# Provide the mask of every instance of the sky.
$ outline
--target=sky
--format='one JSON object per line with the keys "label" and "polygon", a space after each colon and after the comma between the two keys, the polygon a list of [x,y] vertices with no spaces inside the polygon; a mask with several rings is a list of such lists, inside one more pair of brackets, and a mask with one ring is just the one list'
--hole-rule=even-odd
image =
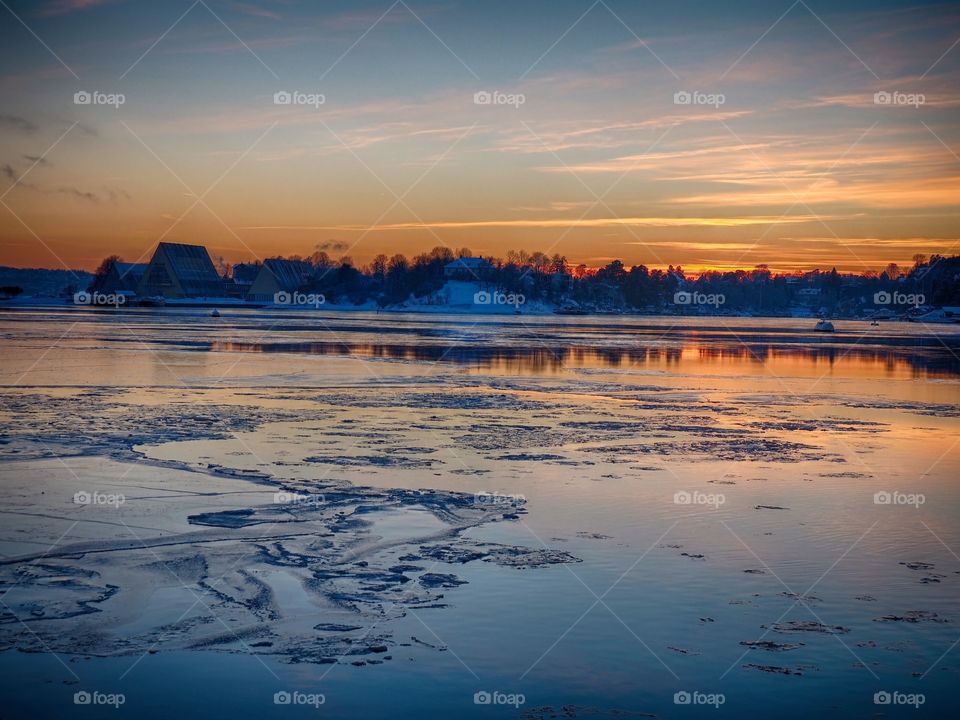
{"label": "sky", "polygon": [[590,0],[399,0],[395,2],[280,0],[0,0],[0,266],[94,268],[108,254],[143,263],[161,240],[205,244],[213,257],[232,262],[322,251],[363,264],[379,253],[414,255],[440,245],[501,257],[509,248],[559,253],[575,264],[680,265],[689,270],[767,265],[780,272],[835,267],[843,271],[879,270],[892,261],[909,266],[915,254],[960,253],[960,3],[818,0],[737,2]]}

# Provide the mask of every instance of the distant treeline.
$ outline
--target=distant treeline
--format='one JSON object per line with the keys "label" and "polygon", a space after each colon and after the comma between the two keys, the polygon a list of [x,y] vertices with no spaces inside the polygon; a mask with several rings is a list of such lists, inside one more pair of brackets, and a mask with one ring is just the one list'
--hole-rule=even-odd
{"label": "distant treeline", "polygon": [[705,311],[752,311],[777,314],[801,306],[817,311],[845,314],[876,306],[875,295],[889,292],[894,301],[909,295],[928,305],[960,305],[960,256],[916,255],[912,266],[905,268],[892,264],[880,272],[841,274],[835,270],[774,274],[763,264],[751,270],[711,271],[687,275],[680,266],[652,270],[642,264],[628,268],[618,259],[599,269],[570,265],[563,256],[539,252],[509,251],[505,258],[485,258],[478,268],[451,271],[449,264],[456,259],[474,257],[467,247],[456,252],[444,246],[414,257],[378,255],[369,265],[358,269],[348,257],[334,261],[321,251],[307,258],[291,258],[309,262],[316,270],[311,280],[300,290],[323,293],[329,301],[361,304],[372,300],[383,307],[434,294],[450,279],[480,282],[489,290],[523,294],[527,302],[540,301],[592,311],[627,309],[649,311],[677,309],[677,292],[722,297],[722,304],[701,309]]}
{"label": "distant treeline", "polygon": [[34,268],[17,268],[0,266],[0,299],[14,297],[21,294],[37,296],[54,297],[73,293],[88,286],[94,277],[89,272],[78,270]]}
{"label": "distant treeline", "polygon": [[[799,309],[850,316],[883,304],[900,314],[916,303],[933,306],[960,306],[960,256],[914,255],[912,267],[887,266],[884,270],[845,275],[834,270],[774,274],[764,264],[748,270],[687,273],[679,266],[653,270],[643,265],[627,267],[618,259],[599,269],[569,264],[563,255],[510,250],[504,258],[476,258],[467,247],[456,251],[443,246],[413,257],[380,254],[367,265],[359,268],[348,256],[334,260],[324,252],[285,258],[310,264],[309,280],[298,290],[323,294],[328,302],[358,304],[374,303],[381,307],[397,306],[416,298],[427,298],[439,292],[450,279],[480,283],[484,290],[523,295],[527,303],[538,301],[581,311],[702,312],[754,312],[762,314],[786,314]],[[81,271],[30,270],[0,267],[0,296],[8,298],[17,294],[68,295],[91,284],[96,276]],[[218,266],[228,285],[243,272],[251,281],[261,263],[229,265],[220,260]],[[105,273],[116,256],[106,259],[96,275]],[[461,267],[450,264],[459,258],[470,259]]]}

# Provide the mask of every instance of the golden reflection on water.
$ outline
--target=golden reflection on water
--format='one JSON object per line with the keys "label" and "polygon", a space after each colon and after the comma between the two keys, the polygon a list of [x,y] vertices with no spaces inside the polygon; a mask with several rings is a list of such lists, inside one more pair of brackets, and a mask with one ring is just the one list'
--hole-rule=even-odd
{"label": "golden reflection on water", "polygon": [[951,362],[952,358],[911,348],[906,349],[843,347],[778,347],[771,344],[727,345],[693,343],[669,347],[603,348],[577,345],[481,346],[473,344],[434,344],[313,342],[263,343],[236,341],[219,341],[209,344],[210,352],[287,353],[307,355],[344,356],[415,362],[443,362],[463,365],[470,372],[490,374],[529,375],[557,374],[580,369],[630,369],[727,375],[757,373],[801,377],[832,375],[853,378],[880,378],[893,379],[957,377],[957,362]]}

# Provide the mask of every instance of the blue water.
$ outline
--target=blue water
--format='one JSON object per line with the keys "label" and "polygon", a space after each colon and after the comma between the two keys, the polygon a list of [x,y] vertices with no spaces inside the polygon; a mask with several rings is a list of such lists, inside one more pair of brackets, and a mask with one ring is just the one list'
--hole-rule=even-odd
{"label": "blue water", "polygon": [[[15,378],[36,361],[24,386],[152,387],[176,400],[182,391],[164,372],[171,363],[192,383],[255,405],[254,393],[349,384],[379,399],[400,391],[379,389],[375,377],[403,378],[404,387],[455,397],[457,392],[512,392],[558,404],[552,412],[511,411],[489,414],[444,409],[448,423],[559,424],[575,409],[609,421],[662,392],[670,401],[635,412],[678,419],[678,427],[655,438],[666,443],[689,440],[683,422],[707,429],[757,419],[776,426],[757,435],[811,444],[822,456],[793,462],[654,454],[610,464],[571,443],[544,449],[578,461],[571,465],[500,461],[497,452],[463,452],[463,461],[492,471],[479,477],[452,474],[455,463],[427,470],[380,470],[349,477],[376,486],[522,493],[530,511],[521,520],[474,528],[466,535],[477,540],[566,550],[583,562],[520,570],[479,562],[433,569],[456,574],[468,584],[444,591],[447,608],[415,610],[387,623],[395,644],[382,665],[316,665],[221,651],[171,651],[106,658],[0,651],[0,718],[120,717],[437,718],[551,717],[536,708],[571,706],[568,717],[615,717],[618,710],[666,717],[950,717],[959,711],[960,550],[957,432],[957,371],[950,347],[913,326],[885,327],[882,335],[853,323],[838,323],[838,336],[821,342],[798,320],[728,319],[708,332],[689,319],[486,319],[394,317],[387,323],[373,315],[226,313],[219,324],[188,310],[136,311],[123,316],[133,339],[109,315],[85,312],[75,333],[54,355],[40,357],[63,325],[23,311],[0,317],[14,352],[4,357],[4,376]],[[358,410],[357,423],[385,423],[416,445],[455,443],[415,430],[436,408]],[[829,418],[881,422],[883,431],[794,430],[789,423]],[[274,583],[306,624],[324,621],[292,578]],[[725,493],[726,503],[716,510],[678,506],[670,499],[682,489]],[[880,489],[922,492],[928,501],[920,508],[877,506],[871,498]],[[773,622],[820,622],[850,630],[844,634],[766,632]],[[122,707],[74,705],[75,692],[123,693]],[[874,704],[877,692],[923,694],[921,707]],[[324,695],[320,707],[274,703],[277,692]],[[784,653],[745,648],[740,642],[762,639],[804,644]],[[723,695],[721,706],[676,704],[677,692]],[[482,692],[524,696],[520,707],[474,703]],[[879,622],[878,617],[936,612],[936,622]],[[901,563],[930,562],[940,582],[921,583],[924,574]],[[190,599],[159,591],[146,606]],[[803,674],[786,675],[743,666],[751,664],[788,668]],[[784,594],[812,589],[808,608]],[[149,628],[149,618],[139,618],[126,630]],[[403,533],[391,519],[383,531]],[[242,363],[224,382],[219,374]],[[929,402],[942,409],[925,415]]]}

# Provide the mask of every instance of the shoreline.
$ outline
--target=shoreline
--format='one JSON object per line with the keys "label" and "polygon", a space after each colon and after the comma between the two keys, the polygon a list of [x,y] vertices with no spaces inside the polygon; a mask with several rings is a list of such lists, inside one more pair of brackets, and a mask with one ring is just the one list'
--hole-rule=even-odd
{"label": "shoreline", "polygon": [[[812,312],[803,314],[766,314],[759,312],[701,313],[675,313],[628,310],[567,313],[548,306],[520,310],[492,307],[480,309],[475,305],[433,305],[391,306],[379,309],[369,303],[362,305],[322,304],[315,307],[300,307],[271,303],[254,303],[228,298],[199,298],[183,301],[169,301],[164,305],[140,305],[96,306],[79,304],[56,298],[20,298],[0,301],[0,309],[23,310],[54,308],[61,310],[69,308],[115,312],[130,310],[140,311],[191,310],[205,309],[226,311],[239,310],[289,313],[296,315],[321,312],[340,313],[365,313],[374,315],[448,315],[452,316],[510,318],[514,317],[599,318],[625,318],[704,319],[817,320],[821,315]],[[947,320],[924,320],[917,318],[830,314],[829,319],[850,322],[908,323],[912,325],[933,325],[947,327],[955,326],[960,333],[960,318]]]}

